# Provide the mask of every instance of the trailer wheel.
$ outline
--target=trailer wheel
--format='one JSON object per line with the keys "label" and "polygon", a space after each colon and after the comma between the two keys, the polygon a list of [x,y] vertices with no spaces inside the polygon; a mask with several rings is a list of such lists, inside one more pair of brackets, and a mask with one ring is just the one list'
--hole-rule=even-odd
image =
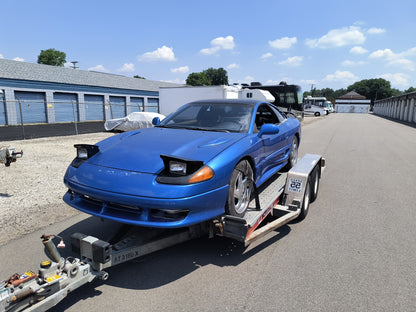
{"label": "trailer wheel", "polygon": [[302,205],[300,215],[296,218],[301,221],[301,220],[305,219],[307,215],[309,210],[310,198],[310,184],[309,180],[306,184],[306,188],[305,191]]}
{"label": "trailer wheel", "polygon": [[293,138],[291,147],[290,149],[288,162],[284,168],[285,171],[289,171],[290,169],[296,165],[298,157],[298,146],[299,148],[298,139],[296,135]]}
{"label": "trailer wheel", "polygon": [[226,214],[227,214],[239,217],[244,217],[245,214],[250,201],[251,196],[253,189],[253,171],[251,166],[247,160],[243,160],[238,163],[234,169],[231,175],[229,186],[228,196],[226,206]]}
{"label": "trailer wheel", "polygon": [[313,171],[311,175],[311,184],[312,186],[310,198],[310,202],[314,202],[318,195],[319,185],[319,176],[320,178],[319,170],[319,166],[317,166]]}

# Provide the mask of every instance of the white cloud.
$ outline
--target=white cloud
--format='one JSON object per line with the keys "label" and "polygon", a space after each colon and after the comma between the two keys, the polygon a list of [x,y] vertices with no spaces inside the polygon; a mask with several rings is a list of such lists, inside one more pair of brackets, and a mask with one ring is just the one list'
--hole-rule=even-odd
{"label": "white cloud", "polygon": [[297,43],[297,38],[295,37],[290,38],[288,37],[282,37],[284,38],[273,40],[275,41],[268,41],[269,45],[274,48],[277,49],[288,49],[292,47],[293,45]]}
{"label": "white cloud", "polygon": [[334,74],[330,74],[326,76],[323,80],[325,81],[332,82],[353,82],[357,80],[359,78],[352,73],[348,71],[341,71],[337,70]]}
{"label": "white cloud", "polygon": [[291,57],[289,57],[285,60],[278,63],[281,65],[294,66],[298,66],[302,65],[303,57],[299,56],[295,56]]}
{"label": "white cloud", "polygon": [[346,60],[342,62],[342,66],[349,67],[354,66],[358,66],[366,64],[366,62],[362,61],[356,61]]}
{"label": "white cloud", "polygon": [[139,58],[139,61],[151,62],[164,61],[176,61],[175,54],[174,56],[173,48],[164,46],[161,47],[156,50],[151,52],[147,52],[142,55],[139,55],[138,60]]}
{"label": "white cloud", "polygon": [[378,59],[384,61],[391,66],[397,66],[407,70],[413,71],[416,69],[414,62],[406,58],[408,56],[413,56],[416,52],[416,48],[412,48],[400,53],[394,53],[391,49],[386,49],[382,50],[378,50],[370,54],[369,57],[371,59]]}
{"label": "white cloud", "polygon": [[374,52],[369,55],[369,58],[374,58],[372,59],[380,58],[387,59],[394,58],[395,56],[391,49],[386,49],[382,50],[378,50]]}
{"label": "white cloud", "polygon": [[367,30],[368,35],[369,34],[379,34],[387,32],[385,31],[387,30],[380,28],[376,28],[374,27]]}
{"label": "white cloud", "polygon": [[118,69],[118,71],[123,72],[133,72],[135,71],[135,67],[133,63],[125,63],[122,67]]}
{"label": "white cloud", "polygon": [[89,68],[87,69],[90,71],[106,72],[110,72],[102,65],[97,65],[97,66]]}
{"label": "white cloud", "polygon": [[185,73],[189,72],[189,67],[187,66],[181,66],[183,67],[173,68],[172,67],[171,72],[174,73]]}
{"label": "white cloud", "polygon": [[343,28],[330,30],[327,34],[317,39],[306,39],[305,44],[312,48],[320,48],[324,49],[329,48],[340,47],[350,45],[357,45],[361,44],[365,42],[366,38],[362,31],[361,31],[360,27],[354,26],[346,27]]}
{"label": "white cloud", "polygon": [[12,60],[17,61],[23,62],[24,60],[25,59],[18,57],[16,57]]}
{"label": "white cloud", "polygon": [[210,42],[211,46],[210,48],[200,49],[200,53],[207,55],[211,55],[216,53],[220,51],[221,50],[230,50],[234,49],[235,45],[233,36],[228,36],[226,37],[219,37],[214,39]]}
{"label": "white cloud", "polygon": [[0,55],[0,59],[4,59],[3,55],[1,53]]}
{"label": "white cloud", "polygon": [[262,60],[266,60],[274,56],[273,55],[273,54],[269,52],[264,54],[261,56],[261,57]]}
{"label": "white cloud", "polygon": [[389,81],[391,82],[393,86],[400,87],[407,87],[411,84],[409,84],[408,76],[405,74],[401,73],[391,74],[392,73],[388,73],[386,74],[380,75],[379,77]]}
{"label": "white cloud", "polygon": [[350,53],[355,54],[364,54],[368,52],[369,51],[364,48],[360,46],[354,46],[354,47],[350,49]]}
{"label": "white cloud", "polygon": [[240,66],[237,64],[234,63],[229,65],[228,64],[227,69],[238,69]]}

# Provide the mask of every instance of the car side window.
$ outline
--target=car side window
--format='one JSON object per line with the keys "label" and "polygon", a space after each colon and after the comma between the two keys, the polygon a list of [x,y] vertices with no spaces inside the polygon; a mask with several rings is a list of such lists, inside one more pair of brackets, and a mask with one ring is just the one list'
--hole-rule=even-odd
{"label": "car side window", "polygon": [[276,115],[279,121],[279,123],[280,123],[284,122],[287,118],[285,114],[283,113],[278,109],[272,106],[271,107],[271,108]]}
{"label": "car side window", "polygon": [[258,132],[263,124],[271,123],[272,124],[277,124],[281,123],[276,113],[270,106],[266,104],[263,104],[258,107],[256,114],[255,122],[257,130],[256,132]]}

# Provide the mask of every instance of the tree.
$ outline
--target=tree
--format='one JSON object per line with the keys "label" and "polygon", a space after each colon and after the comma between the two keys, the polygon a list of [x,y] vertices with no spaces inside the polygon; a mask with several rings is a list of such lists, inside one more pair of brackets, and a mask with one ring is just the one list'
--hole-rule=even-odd
{"label": "tree", "polygon": [[66,55],[65,53],[51,48],[52,49],[45,50],[41,50],[37,63],[40,64],[50,65],[57,66],[63,66],[66,62]]}
{"label": "tree", "polygon": [[392,88],[390,82],[382,78],[375,79],[367,79],[356,82],[348,87],[347,92],[354,91],[366,97],[371,100],[372,106],[375,100],[379,100],[385,98],[391,97],[394,93]]}
{"label": "tree", "polygon": [[410,87],[410,88],[404,91],[404,93],[409,93],[416,92],[416,88],[412,87]]}
{"label": "tree", "polygon": [[228,76],[226,70],[222,68],[214,69],[215,68],[210,68],[198,73],[193,73],[189,74],[186,80],[186,84],[189,85],[195,86],[208,85],[228,85]]}
{"label": "tree", "polygon": [[210,81],[204,72],[199,72],[201,73],[193,73],[189,74],[186,80],[186,84],[188,85],[195,86],[211,85]]}
{"label": "tree", "polygon": [[133,78],[143,79],[147,79],[143,77],[138,75],[134,75]]}
{"label": "tree", "polygon": [[226,70],[222,68],[215,69],[213,68],[207,68],[209,69],[202,71],[205,73],[209,80],[211,85],[228,85],[228,76]]}

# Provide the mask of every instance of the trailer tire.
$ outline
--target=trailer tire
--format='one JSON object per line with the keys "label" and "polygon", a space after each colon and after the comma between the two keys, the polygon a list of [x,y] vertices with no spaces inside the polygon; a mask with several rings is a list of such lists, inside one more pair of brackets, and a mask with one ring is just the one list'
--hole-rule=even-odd
{"label": "trailer tire", "polygon": [[250,164],[247,160],[241,160],[235,167],[231,175],[229,186],[227,201],[225,209],[226,210],[226,214],[243,218],[246,213],[251,197],[254,188],[253,185],[253,171]]}
{"label": "trailer tire", "polygon": [[301,220],[305,219],[307,215],[309,210],[310,198],[311,193],[310,188],[310,182],[309,180],[306,184],[306,187],[302,204],[301,211],[298,217],[297,216],[297,220],[301,221]]}
{"label": "trailer tire", "polygon": [[314,202],[318,196],[320,175],[319,166],[318,166],[312,171],[311,176],[311,186],[310,202]]}

